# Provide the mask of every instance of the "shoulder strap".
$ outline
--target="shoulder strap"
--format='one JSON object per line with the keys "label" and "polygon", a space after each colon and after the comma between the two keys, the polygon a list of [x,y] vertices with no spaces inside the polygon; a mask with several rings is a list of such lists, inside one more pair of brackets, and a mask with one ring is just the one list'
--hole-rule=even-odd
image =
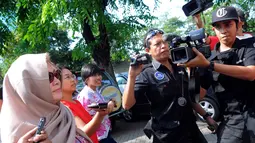
{"label": "shoulder strap", "polygon": [[[177,101],[175,100],[181,96],[174,96],[171,102],[170,100],[168,105],[167,103],[167,105],[162,112],[162,114],[161,114],[156,118],[159,119],[164,118],[164,115],[166,115],[168,111],[172,108],[173,104]],[[182,76],[181,80],[183,80],[181,81],[182,83],[177,83],[179,87],[180,91],[181,93],[182,91],[182,86],[184,86],[180,84],[183,84],[183,81],[184,80]],[[183,76],[185,75],[185,71],[181,70],[180,70],[178,74],[182,74],[180,75]],[[182,116],[182,112],[180,112],[179,117],[181,120]]]}
{"label": "shoulder strap", "polygon": [[211,53],[211,56],[207,59],[210,61],[216,58],[220,53],[218,52],[214,49]]}
{"label": "shoulder strap", "polygon": [[240,53],[239,57],[240,55],[240,60],[243,60],[244,59],[244,55],[246,50],[247,45],[242,45],[241,50],[240,48]]}

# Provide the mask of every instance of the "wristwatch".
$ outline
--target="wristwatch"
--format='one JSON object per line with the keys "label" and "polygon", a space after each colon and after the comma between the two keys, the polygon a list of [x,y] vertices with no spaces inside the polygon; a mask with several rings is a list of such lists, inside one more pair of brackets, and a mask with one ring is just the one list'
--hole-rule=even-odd
{"label": "wristwatch", "polygon": [[214,62],[212,61],[211,60],[208,68],[210,71],[214,71]]}
{"label": "wristwatch", "polygon": [[208,116],[209,118],[210,116],[208,112],[207,111],[205,115],[203,115],[203,119],[206,120]]}

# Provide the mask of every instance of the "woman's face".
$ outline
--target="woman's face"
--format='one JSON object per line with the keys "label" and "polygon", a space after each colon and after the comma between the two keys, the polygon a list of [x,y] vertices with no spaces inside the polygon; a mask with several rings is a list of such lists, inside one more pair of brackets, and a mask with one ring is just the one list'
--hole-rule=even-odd
{"label": "woman's face", "polygon": [[62,69],[62,91],[64,92],[73,93],[76,89],[76,81],[75,77],[70,70],[66,69]]}
{"label": "woman's face", "polygon": [[49,63],[47,63],[49,75],[49,79],[50,85],[51,90],[54,102],[57,103],[62,99],[62,92],[60,79],[61,75],[60,69],[59,71],[53,64]]}
{"label": "woman's face", "polygon": [[90,87],[96,87],[101,86],[102,78],[101,74],[97,73],[99,74],[97,74],[93,76],[88,77],[85,81],[86,82],[86,86],[87,85]]}

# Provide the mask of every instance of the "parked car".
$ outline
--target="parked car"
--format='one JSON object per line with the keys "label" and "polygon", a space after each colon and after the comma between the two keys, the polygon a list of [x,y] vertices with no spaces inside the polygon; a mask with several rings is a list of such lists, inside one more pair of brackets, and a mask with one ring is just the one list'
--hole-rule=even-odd
{"label": "parked car", "polygon": [[[98,86],[97,89],[99,92],[105,99],[107,101],[113,98],[115,99],[117,106],[118,107],[115,107],[113,111],[109,116],[112,122],[113,125],[117,116],[117,115],[121,115],[125,110],[122,107],[122,94],[120,90],[119,89],[118,85],[108,73],[104,70],[102,70],[102,84],[99,88]],[[77,98],[76,97],[81,90],[82,90],[85,85],[80,75],[81,74],[76,72],[77,85],[76,86],[77,91],[74,96],[73,98]]]}
{"label": "parked car", "polygon": [[[199,103],[204,110],[209,113],[214,120],[217,121],[220,119],[220,106],[217,98],[214,92],[213,91],[212,87],[210,87],[207,91],[207,93],[203,99],[199,101]],[[198,115],[198,117],[202,120],[203,120],[202,116]]]}
{"label": "parked car", "polygon": [[[138,95],[140,96],[136,96],[136,102],[134,106],[130,109],[124,112],[123,111],[123,116],[126,121],[134,121],[136,120],[138,116],[145,115],[150,115],[150,104],[148,100],[145,95]],[[116,79],[122,95],[125,88],[127,82],[128,74],[127,72],[123,72],[125,73],[116,74]]]}

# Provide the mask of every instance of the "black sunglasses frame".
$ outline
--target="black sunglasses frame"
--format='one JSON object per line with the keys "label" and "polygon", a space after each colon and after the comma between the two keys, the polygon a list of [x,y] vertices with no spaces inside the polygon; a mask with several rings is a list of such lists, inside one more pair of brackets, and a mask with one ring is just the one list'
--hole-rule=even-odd
{"label": "black sunglasses frame", "polygon": [[57,70],[54,72],[48,72],[49,76],[49,81],[51,84],[54,80],[54,76],[55,77],[61,81],[61,70]]}
{"label": "black sunglasses frame", "polygon": [[151,38],[158,34],[164,34],[164,32],[163,31],[158,29],[159,30],[153,30],[148,33],[146,37],[146,49],[148,47],[149,43],[148,43]]}

